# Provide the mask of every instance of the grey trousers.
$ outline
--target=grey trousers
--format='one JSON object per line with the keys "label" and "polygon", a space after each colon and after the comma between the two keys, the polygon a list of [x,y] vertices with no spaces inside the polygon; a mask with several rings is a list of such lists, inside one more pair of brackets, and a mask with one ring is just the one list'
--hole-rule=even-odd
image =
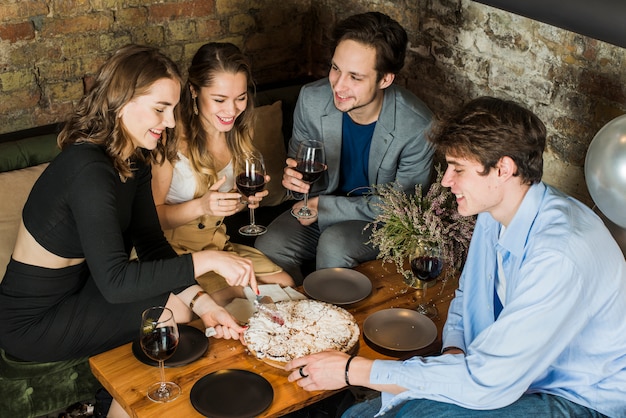
{"label": "grey trousers", "polygon": [[289,210],[280,215],[269,225],[266,233],[256,238],[255,247],[292,276],[297,285],[302,284],[304,278],[301,269],[302,264],[315,260],[315,266],[316,270],[335,267],[351,268],[363,262],[375,259],[378,254],[378,249],[371,244],[367,244],[370,238],[371,230],[363,231],[368,222],[364,221],[347,221],[334,224],[321,232],[317,223],[307,226],[303,226],[291,214]]}

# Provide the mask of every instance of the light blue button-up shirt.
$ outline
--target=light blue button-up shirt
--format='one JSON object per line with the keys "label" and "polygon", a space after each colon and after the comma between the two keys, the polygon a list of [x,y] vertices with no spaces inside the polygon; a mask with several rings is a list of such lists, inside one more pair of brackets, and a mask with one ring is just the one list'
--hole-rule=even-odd
{"label": "light blue button-up shirt", "polygon": [[[383,393],[381,413],[406,399],[425,398],[479,410],[496,409],[511,404],[525,393],[540,392],[557,395],[612,417],[626,417],[626,264],[622,252],[600,219],[585,205],[549,186],[541,183],[531,187],[504,235],[499,237],[501,225],[486,212],[479,215],[458,290],[451,304],[443,333],[443,346],[458,346],[467,354],[417,357],[404,361],[378,360],[374,362],[370,377],[372,383],[400,385],[408,390],[396,396]],[[493,298],[497,251],[501,251],[506,279],[506,304],[498,319],[494,322]]]}

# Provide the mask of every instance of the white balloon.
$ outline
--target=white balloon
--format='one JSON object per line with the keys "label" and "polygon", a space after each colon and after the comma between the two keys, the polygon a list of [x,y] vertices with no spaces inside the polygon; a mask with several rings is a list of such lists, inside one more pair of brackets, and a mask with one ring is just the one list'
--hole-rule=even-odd
{"label": "white balloon", "polygon": [[585,178],[591,197],[602,213],[610,220],[622,228],[626,228],[626,115],[622,115],[607,123],[594,137],[587,152],[585,163]]}

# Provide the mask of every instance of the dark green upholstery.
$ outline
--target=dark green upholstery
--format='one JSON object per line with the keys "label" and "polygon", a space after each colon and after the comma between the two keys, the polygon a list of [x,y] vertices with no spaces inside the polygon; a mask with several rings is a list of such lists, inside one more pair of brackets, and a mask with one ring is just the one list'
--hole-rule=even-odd
{"label": "dark green upholstery", "polygon": [[55,411],[80,401],[94,399],[96,390],[101,387],[99,383],[91,372],[87,358],[68,361],[45,363],[26,362],[11,357],[0,349],[0,385],[2,392],[0,399],[0,418],[18,418],[35,417]]}
{"label": "dark green upholstery", "polygon": [[56,143],[57,134],[52,133],[50,134],[12,141],[0,143],[0,172],[9,171],[28,167],[51,161],[60,151]]}
{"label": "dark green upholstery", "polygon": [[[100,384],[91,372],[87,358],[74,360],[48,363],[25,362],[11,357],[0,348],[0,418],[19,418],[36,417],[60,410],[79,401],[92,400]],[[51,161],[59,152],[56,142],[57,135],[52,126],[49,131],[25,131],[0,135],[0,172],[16,170]],[[36,136],[28,136],[31,132]]]}

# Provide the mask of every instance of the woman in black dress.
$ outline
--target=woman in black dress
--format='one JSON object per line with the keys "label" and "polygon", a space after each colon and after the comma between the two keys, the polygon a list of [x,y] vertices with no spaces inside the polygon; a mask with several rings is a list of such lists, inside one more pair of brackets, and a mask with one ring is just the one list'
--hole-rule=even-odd
{"label": "woman in black dress", "polygon": [[[61,152],[43,173],[34,186],[23,210],[22,221],[12,257],[0,286],[0,345],[7,353],[24,360],[46,362],[91,356],[131,341],[136,337],[142,310],[159,304],[171,308],[178,322],[188,322],[197,314],[207,327],[215,327],[218,338],[239,338],[243,330],[230,315],[199,287],[194,278],[212,270],[218,272],[232,285],[257,287],[251,262],[233,254],[221,251],[205,251],[178,256],[167,242],[160,227],[151,192],[151,164],[165,159],[167,130],[174,127],[174,109],[179,100],[182,80],[175,63],[154,48],[130,45],[119,50],[103,65],[89,93],[83,98],[58,137]],[[130,260],[131,248],[136,248],[138,259]]]}

